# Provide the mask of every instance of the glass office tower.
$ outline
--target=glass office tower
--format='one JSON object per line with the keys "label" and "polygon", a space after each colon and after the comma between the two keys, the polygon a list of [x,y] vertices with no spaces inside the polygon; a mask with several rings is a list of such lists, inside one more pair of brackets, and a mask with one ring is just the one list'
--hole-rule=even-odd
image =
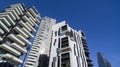
{"label": "glass office tower", "polygon": [[103,57],[101,53],[99,52],[98,51],[97,55],[99,67],[112,67],[109,61]]}

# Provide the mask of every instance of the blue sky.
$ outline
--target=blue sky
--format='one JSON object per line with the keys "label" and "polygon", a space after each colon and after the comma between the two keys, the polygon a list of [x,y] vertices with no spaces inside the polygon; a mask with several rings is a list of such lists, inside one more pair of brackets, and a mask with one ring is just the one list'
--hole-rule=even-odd
{"label": "blue sky", "polygon": [[31,7],[29,6],[33,5],[37,8],[43,18],[43,16],[48,16],[52,18],[54,18],[59,22],[65,20],[66,20],[69,25],[73,28],[77,30],[81,29],[82,30],[85,32],[87,38],[88,44],[91,54],[91,58],[93,61],[94,67],[98,67],[97,59],[96,54],[98,51],[102,52],[103,55],[109,60],[113,67],[119,67],[120,65],[120,29],[119,30],[120,26],[120,1],[118,0],[2,0],[0,3],[0,11],[4,10],[3,9],[11,4],[22,2],[24,3],[26,7]]}

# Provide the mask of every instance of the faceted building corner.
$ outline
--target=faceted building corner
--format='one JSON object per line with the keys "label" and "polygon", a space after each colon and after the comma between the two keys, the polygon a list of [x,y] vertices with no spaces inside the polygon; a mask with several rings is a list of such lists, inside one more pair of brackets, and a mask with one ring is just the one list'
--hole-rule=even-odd
{"label": "faceted building corner", "polygon": [[17,3],[19,4],[15,4],[11,5],[3,11],[1,12],[0,13],[0,67],[20,67],[18,66],[22,67],[23,66],[26,59],[26,56],[32,43],[31,44],[30,39],[34,38],[34,37],[33,33],[36,32],[36,28],[38,27],[38,23],[40,22],[40,15],[37,10],[36,10],[34,6],[31,6],[33,7],[27,9],[27,7],[26,9],[23,3]]}
{"label": "faceted building corner", "polygon": [[91,67],[94,65],[91,62],[91,60],[89,56],[89,51],[86,40],[85,33],[84,35],[83,31],[79,30],[81,31],[77,31],[73,29],[64,21],[59,23],[58,23],[54,25],[53,24],[52,31],[52,35],[50,47],[51,48],[50,51],[49,67]]}
{"label": "faceted building corner", "polygon": [[109,61],[105,58],[103,56],[100,52],[97,53],[98,63],[99,67],[112,67]]}

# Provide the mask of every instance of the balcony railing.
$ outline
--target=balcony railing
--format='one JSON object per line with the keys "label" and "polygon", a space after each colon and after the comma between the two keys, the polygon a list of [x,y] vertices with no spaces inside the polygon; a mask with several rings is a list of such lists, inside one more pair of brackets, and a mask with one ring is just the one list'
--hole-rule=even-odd
{"label": "balcony railing", "polygon": [[36,31],[28,22],[25,23],[31,28],[33,32],[37,32]]}
{"label": "balcony railing", "polygon": [[10,16],[6,13],[0,13],[0,16],[4,17],[13,25],[15,25],[14,21],[12,20]]}
{"label": "balcony railing", "polygon": [[20,5],[18,4],[14,5],[9,5],[13,8],[17,8],[20,14],[23,15],[22,9]]}
{"label": "balcony railing", "polygon": [[10,27],[12,25],[8,22],[7,18],[3,17],[0,16],[0,20],[7,26]]}
{"label": "balcony railing", "polygon": [[26,17],[28,16],[23,16],[23,18],[27,23],[28,21],[30,25],[34,26],[34,24],[30,22],[32,21],[28,20],[30,19]]}
{"label": "balcony railing", "polygon": [[33,8],[30,8],[29,10],[32,15],[37,18],[38,18],[38,15],[34,12]]}
{"label": "balcony railing", "polygon": [[10,16],[13,21],[16,20],[16,19],[13,14],[12,12],[4,12],[6,13]]}
{"label": "balcony railing", "polygon": [[30,16],[29,20],[30,19],[37,28],[38,26],[32,18]]}
{"label": "balcony railing", "polygon": [[16,38],[20,39],[20,40],[28,45],[31,45],[31,43],[21,35],[20,34],[16,36],[18,37]]}
{"label": "balcony railing", "polygon": [[0,27],[0,34],[4,34],[4,32]]}
{"label": "balcony railing", "polygon": [[23,61],[16,57],[8,53],[4,55],[3,54],[3,58],[5,58],[14,62],[15,63],[22,64],[23,62]]}
{"label": "balcony railing", "polygon": [[8,27],[1,21],[0,22],[0,27],[3,27],[1,28],[7,32],[9,32],[10,31]]}
{"label": "balcony railing", "polygon": [[21,53],[18,51],[9,46],[5,44],[1,44],[3,45],[0,45],[0,48],[5,50],[15,55],[15,56],[19,56]]}
{"label": "balcony railing", "polygon": [[29,31],[24,28],[21,29],[28,35],[33,38],[35,37],[29,32]]}
{"label": "balcony railing", "polygon": [[21,34],[23,35],[21,36],[24,36],[26,38],[30,37],[25,33],[18,27],[15,27],[14,30]]}
{"label": "balcony railing", "polygon": [[18,39],[15,35],[11,34],[7,36],[8,38],[14,41],[20,45],[23,46],[25,46],[25,43]]}
{"label": "balcony railing", "polygon": [[11,46],[12,47],[21,52],[25,54],[27,51],[28,50],[26,50],[17,44],[16,43],[12,43]]}
{"label": "balcony railing", "polygon": [[29,31],[33,31],[21,20],[20,19],[19,24],[24,27]]}
{"label": "balcony railing", "polygon": [[27,14],[26,15],[30,17],[35,21],[36,21],[32,15],[31,15],[29,11],[25,13]]}
{"label": "balcony railing", "polygon": [[3,39],[0,35],[0,41],[4,40]]}
{"label": "balcony railing", "polygon": [[18,19],[20,19],[18,15],[14,9],[12,8],[7,8],[9,9],[5,9],[5,11],[10,12],[12,12],[14,16]]}

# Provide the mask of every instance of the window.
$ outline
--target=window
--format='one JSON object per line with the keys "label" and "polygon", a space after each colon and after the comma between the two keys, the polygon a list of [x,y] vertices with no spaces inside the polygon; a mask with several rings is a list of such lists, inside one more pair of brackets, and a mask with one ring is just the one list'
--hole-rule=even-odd
{"label": "window", "polygon": [[58,34],[59,36],[60,34],[60,29],[59,27]]}
{"label": "window", "polygon": [[54,41],[54,47],[56,43],[56,38]]}
{"label": "window", "polygon": [[55,36],[57,36],[57,31],[55,31]]}
{"label": "window", "polygon": [[67,30],[67,25],[65,25],[60,28],[62,28],[62,32],[63,31]]}
{"label": "window", "polygon": [[82,36],[85,36],[83,32],[81,32]]}
{"label": "window", "polygon": [[65,53],[61,55],[61,67],[71,67],[70,64],[70,57],[69,53]]}
{"label": "window", "polygon": [[69,46],[68,39],[68,37],[65,37],[61,39],[61,48],[64,48]]}

